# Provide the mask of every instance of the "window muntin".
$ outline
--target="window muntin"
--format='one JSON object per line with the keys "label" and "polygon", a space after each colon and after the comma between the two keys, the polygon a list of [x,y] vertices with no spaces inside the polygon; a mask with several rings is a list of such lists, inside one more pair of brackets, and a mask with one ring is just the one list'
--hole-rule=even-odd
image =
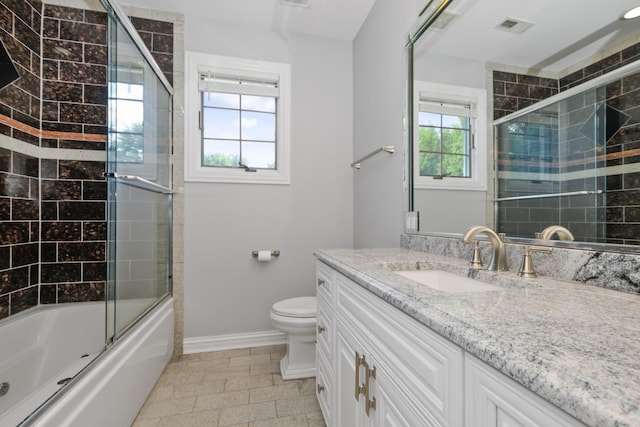
{"label": "window muntin", "polygon": [[418,114],[419,128],[418,143],[420,176],[430,176],[436,178],[448,177],[471,178],[471,121],[469,115],[451,115],[440,112],[436,109],[427,107]]}
{"label": "window muntin", "polygon": [[243,164],[250,168],[269,169],[276,169],[277,165],[276,153],[277,133],[277,114],[276,110],[277,96],[261,96],[202,91],[202,145],[203,149],[202,160],[202,167],[238,167]]}

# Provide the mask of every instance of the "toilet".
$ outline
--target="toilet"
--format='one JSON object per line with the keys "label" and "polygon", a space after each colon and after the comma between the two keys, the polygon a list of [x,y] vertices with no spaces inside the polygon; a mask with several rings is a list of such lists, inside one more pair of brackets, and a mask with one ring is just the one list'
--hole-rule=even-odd
{"label": "toilet", "polygon": [[316,339],[316,316],[317,304],[316,297],[297,297],[276,302],[272,307],[270,317],[275,328],[287,334],[287,352],[280,362],[281,375],[284,380],[312,377],[316,375],[316,359],[315,355]]}

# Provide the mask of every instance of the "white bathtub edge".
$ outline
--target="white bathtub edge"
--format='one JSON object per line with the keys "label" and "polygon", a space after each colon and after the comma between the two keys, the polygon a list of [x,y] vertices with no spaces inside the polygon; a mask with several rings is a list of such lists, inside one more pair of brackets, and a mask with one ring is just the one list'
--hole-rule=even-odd
{"label": "white bathtub edge", "polygon": [[91,368],[86,374],[40,416],[27,425],[41,427],[97,427],[130,426],[171,358],[173,350],[174,322],[173,298],[169,298],[154,309],[133,328],[115,343]]}

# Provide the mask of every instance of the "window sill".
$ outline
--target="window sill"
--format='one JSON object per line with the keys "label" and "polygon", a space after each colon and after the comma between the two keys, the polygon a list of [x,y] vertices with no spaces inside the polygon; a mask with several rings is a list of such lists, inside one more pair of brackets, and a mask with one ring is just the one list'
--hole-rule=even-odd
{"label": "window sill", "polygon": [[210,170],[210,168],[196,168],[195,170],[188,172],[185,178],[186,182],[230,183],[249,184],[290,185],[290,178],[288,174],[281,171],[263,170],[258,170],[255,172],[248,172],[242,169],[220,170]]}
{"label": "window sill", "polygon": [[434,180],[433,179],[434,183],[426,182],[423,180],[414,182],[414,188],[417,189],[445,190],[474,191],[487,191],[487,186],[479,183],[460,183],[450,182],[456,179],[450,179],[444,178],[441,180]]}

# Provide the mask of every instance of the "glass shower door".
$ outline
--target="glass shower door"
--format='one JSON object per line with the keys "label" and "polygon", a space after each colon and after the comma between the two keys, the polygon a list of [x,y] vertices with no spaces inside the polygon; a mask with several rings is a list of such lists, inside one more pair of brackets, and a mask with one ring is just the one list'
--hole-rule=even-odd
{"label": "glass shower door", "polygon": [[171,210],[172,206],[170,157],[171,151],[171,95],[134,42],[129,32],[116,17],[110,14],[109,31],[109,126],[107,170],[108,190],[108,232],[107,313],[107,339],[112,341],[171,291]]}
{"label": "glass shower door", "polygon": [[602,217],[605,210],[602,192],[603,180],[603,157],[606,153],[605,126],[603,112],[603,98],[605,94],[602,88],[594,88],[539,108],[497,125],[495,130],[496,144],[496,228],[510,236],[532,238],[548,226],[561,225],[569,229],[578,241],[597,242],[602,240],[603,228],[598,220]]}

